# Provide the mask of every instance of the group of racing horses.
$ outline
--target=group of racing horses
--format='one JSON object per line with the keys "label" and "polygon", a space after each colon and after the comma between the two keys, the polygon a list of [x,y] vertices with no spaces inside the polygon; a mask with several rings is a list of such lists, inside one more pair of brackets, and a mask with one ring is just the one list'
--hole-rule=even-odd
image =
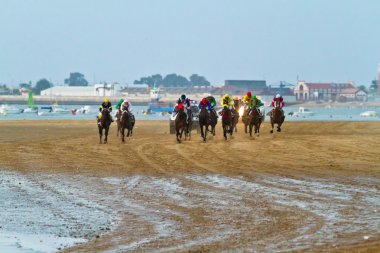
{"label": "group of racing horses", "polygon": [[[211,110],[208,112],[206,107],[201,107],[198,117],[199,119],[199,125],[203,141],[206,142],[208,131],[215,137],[215,128],[218,121],[218,117],[215,110]],[[249,111],[244,108],[244,112],[242,116],[242,121],[245,127],[245,133],[248,133],[247,128],[249,128],[249,133],[252,138],[252,130],[258,137],[260,132],[260,127],[263,120],[263,117],[257,107],[252,107]],[[233,132],[237,132],[236,126],[239,121],[239,110],[234,108],[231,109],[227,107],[222,110],[220,114],[222,118],[222,123],[223,135],[226,141],[228,139],[228,135],[232,136]],[[185,131],[185,139],[190,138],[192,126],[192,121],[191,110],[188,109],[187,116],[182,107],[178,112],[177,116],[175,120],[176,136],[177,142],[181,143],[182,135]],[[277,131],[281,133],[281,127],[284,122],[285,116],[283,111],[278,104],[270,113],[270,119],[272,127],[270,133],[273,133],[274,125],[277,124]]]}
{"label": "group of racing horses", "polygon": [[[135,118],[133,114],[127,110],[122,111],[120,109],[116,114],[117,132],[117,136],[121,135],[121,139],[124,144],[125,140],[125,129],[127,129],[127,137],[131,137],[133,132],[133,128],[135,124]],[[102,143],[102,139],[103,129],[104,131],[104,136],[105,134],[104,143],[106,144],[108,140],[108,134],[109,128],[112,122],[112,120],[109,109],[103,109],[102,111],[102,115],[100,119],[100,124],[98,124],[99,136],[100,140],[99,138],[100,145]]]}
{"label": "group of racing horses", "polygon": [[[185,133],[185,138],[190,140],[192,127],[192,113],[190,109],[185,112],[183,106],[178,112],[175,119],[176,138],[178,143],[181,143],[183,133]],[[218,117],[215,109],[208,112],[206,107],[202,107],[198,115],[201,134],[203,141],[206,142],[208,131],[215,137],[215,129],[218,121]],[[119,110],[116,115],[117,131],[117,136],[121,135],[122,142],[125,142],[125,129],[127,129],[127,137],[131,137],[133,133],[133,128],[135,124],[135,119],[133,114],[127,110],[123,111]],[[226,141],[229,135],[232,136],[233,132],[237,132],[236,126],[239,121],[239,111],[233,108],[225,108],[221,111],[223,135]],[[245,126],[245,133],[248,133],[247,128],[249,128],[249,133],[252,138],[252,130],[258,137],[260,132],[260,128],[263,118],[257,107],[253,107],[248,113],[246,109],[241,119]],[[99,142],[102,143],[102,135],[104,129],[104,143],[107,143],[109,128],[112,122],[112,118],[108,109],[104,109],[98,125],[99,135]],[[277,124],[277,131],[281,133],[281,125],[283,124],[285,117],[280,107],[276,106],[270,113],[270,119],[272,127],[270,132],[273,133],[274,125]]]}

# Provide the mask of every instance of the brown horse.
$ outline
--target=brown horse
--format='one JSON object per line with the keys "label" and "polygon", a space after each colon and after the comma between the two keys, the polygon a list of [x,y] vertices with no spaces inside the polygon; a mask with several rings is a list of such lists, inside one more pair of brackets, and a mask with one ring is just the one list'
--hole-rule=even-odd
{"label": "brown horse", "polygon": [[218,121],[218,117],[216,111],[213,109],[211,109],[210,114],[210,123],[211,131],[210,131],[213,136],[215,136],[215,129]]}
{"label": "brown horse", "polygon": [[257,107],[253,107],[250,112],[248,116],[247,115],[247,119],[249,122],[249,131],[251,138],[252,136],[252,129],[254,125],[255,134],[258,136],[259,136],[260,126],[262,122],[261,116],[259,112]]}
{"label": "brown horse", "polygon": [[206,138],[208,130],[209,132],[208,128],[210,123],[210,117],[208,111],[207,113],[207,108],[204,106],[203,106],[200,111],[199,114],[199,123],[201,131],[201,137],[202,137],[204,142],[206,142]]}
{"label": "brown horse", "polygon": [[186,115],[183,108],[179,109],[178,113],[175,119],[175,124],[176,134],[177,142],[180,143],[181,143],[182,136],[183,132],[185,129],[187,124],[186,121]]}
{"label": "brown horse", "polygon": [[278,103],[276,106],[271,112],[270,116],[272,128],[270,132],[271,133],[273,133],[274,124],[277,124],[277,132],[281,132],[281,127],[284,121],[285,117],[285,116],[282,110],[279,105]]}
{"label": "brown horse", "polygon": [[133,136],[132,135],[132,133],[135,121],[134,123],[133,115],[128,111],[126,110],[122,112],[121,121],[120,119],[121,130],[120,130],[122,138],[122,142],[125,142],[125,138],[124,140],[125,135],[124,132],[126,128],[128,130],[127,135],[127,137]]}
{"label": "brown horse", "polygon": [[105,133],[104,144],[108,143],[107,142],[107,140],[109,128],[111,124],[111,118],[109,110],[105,108],[102,112],[101,119],[97,121],[101,123],[100,124],[98,123],[99,136],[100,140],[100,145],[102,142],[102,140],[103,128]]}
{"label": "brown horse", "polygon": [[227,139],[227,133],[229,133],[232,137],[233,131],[233,123],[234,119],[231,110],[228,108],[224,108],[222,114],[222,121],[223,135],[226,141]]}
{"label": "brown horse", "polygon": [[233,109],[232,110],[233,115],[234,113],[234,117],[233,126],[235,130],[235,134],[237,131],[237,126],[239,119],[240,115],[239,114],[239,109],[238,107]]}

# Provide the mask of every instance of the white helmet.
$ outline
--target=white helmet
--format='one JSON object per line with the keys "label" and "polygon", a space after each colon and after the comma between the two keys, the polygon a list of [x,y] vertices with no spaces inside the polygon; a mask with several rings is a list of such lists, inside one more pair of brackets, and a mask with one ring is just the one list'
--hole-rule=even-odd
{"label": "white helmet", "polygon": [[279,94],[278,94],[274,97],[279,98],[282,96]]}
{"label": "white helmet", "polygon": [[127,98],[125,98],[124,101],[124,103],[128,103],[129,102]]}

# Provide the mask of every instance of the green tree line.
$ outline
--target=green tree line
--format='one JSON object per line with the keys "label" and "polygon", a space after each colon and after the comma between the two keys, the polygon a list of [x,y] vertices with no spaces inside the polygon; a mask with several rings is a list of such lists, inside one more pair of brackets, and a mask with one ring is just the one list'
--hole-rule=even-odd
{"label": "green tree line", "polygon": [[210,82],[204,77],[197,74],[192,74],[188,79],[182,75],[178,75],[174,73],[175,74],[169,74],[164,77],[162,75],[158,74],[153,75],[145,77],[141,77],[139,80],[135,80],[133,84],[146,84],[150,87],[153,87],[154,85],[164,87],[181,87],[204,86],[210,86]]}

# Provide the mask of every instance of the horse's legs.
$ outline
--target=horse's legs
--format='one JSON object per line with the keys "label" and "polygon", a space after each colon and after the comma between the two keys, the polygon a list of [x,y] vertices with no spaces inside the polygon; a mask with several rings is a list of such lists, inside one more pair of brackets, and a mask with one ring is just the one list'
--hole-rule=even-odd
{"label": "horse's legs", "polygon": [[125,130],[124,126],[122,126],[120,131],[121,133],[121,137],[123,144],[125,141]]}
{"label": "horse's legs", "polygon": [[252,128],[253,126],[250,122],[249,127],[249,132],[251,138],[252,136]]}
{"label": "horse's legs", "polygon": [[104,143],[107,144],[108,136],[109,126],[105,128],[105,136]]}
{"label": "horse's legs", "polygon": [[226,125],[224,125],[223,128],[223,134],[226,141],[227,139],[227,132]]}
{"label": "horse's legs", "polygon": [[98,129],[99,131],[99,144],[102,144],[102,129],[99,125]]}
{"label": "horse's legs", "polygon": [[178,143],[182,142],[181,141],[179,138],[180,133],[179,130],[176,130],[176,138]]}
{"label": "horse's legs", "polygon": [[271,133],[273,133],[274,123],[272,117],[271,119],[271,124],[272,128],[270,132]]}
{"label": "horse's legs", "polygon": [[[186,128],[181,128],[180,133],[180,141],[178,142],[181,142],[182,136],[185,129]],[[186,133],[185,134],[186,136]]]}

